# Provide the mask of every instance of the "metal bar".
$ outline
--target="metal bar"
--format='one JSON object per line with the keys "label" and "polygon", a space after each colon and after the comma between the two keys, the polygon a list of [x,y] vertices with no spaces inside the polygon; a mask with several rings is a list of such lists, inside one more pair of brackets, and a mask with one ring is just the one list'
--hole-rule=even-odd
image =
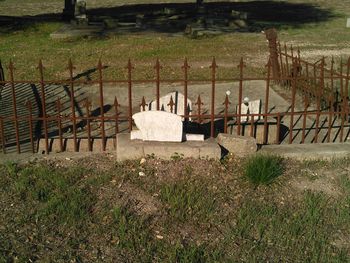
{"label": "metal bar", "polygon": [[239,88],[238,105],[238,109],[237,126],[237,135],[240,135],[241,133],[241,122],[242,106],[242,102],[243,84],[243,70],[244,66],[243,57],[241,57],[240,62],[240,63],[238,66],[240,73],[239,84]]}
{"label": "metal bar", "polygon": [[305,94],[304,107],[303,117],[302,132],[302,139],[301,143],[304,144],[305,142],[305,134],[306,126],[307,114],[307,110],[309,106],[309,103],[307,94]]}
{"label": "metal bar", "polygon": [[63,152],[63,145],[62,128],[62,122],[61,115],[62,105],[60,99],[61,98],[58,98],[56,103],[58,115],[57,116],[58,128],[59,138],[60,152]]}
{"label": "metal bar", "polygon": [[333,93],[331,93],[329,100],[329,108],[328,123],[327,140],[328,144],[330,141],[331,133],[333,118],[333,104],[334,100],[333,97]]}
{"label": "metal bar", "polygon": [[320,87],[317,92],[317,104],[316,119],[315,136],[314,142],[317,143],[318,141],[319,127],[319,123],[321,107],[321,97],[323,92],[324,86],[323,78],[324,74],[324,70],[323,72],[324,66],[324,56],[321,62],[320,80]]}
{"label": "metal bar", "polygon": [[29,114],[28,120],[29,126],[29,133],[31,145],[32,153],[35,153],[34,144],[33,126],[32,111],[32,105],[31,101],[28,100],[25,105],[27,107]]}
{"label": "metal bar", "polygon": [[328,126],[327,137],[327,141],[329,144],[331,137],[332,125],[333,121],[333,117],[334,107],[333,109],[334,103],[334,66],[335,60],[334,62],[334,58],[332,55],[331,64],[331,69],[330,73],[331,81],[331,90],[329,98],[329,109],[330,113],[328,117]]}
{"label": "metal bar", "polygon": [[39,63],[38,70],[39,68],[40,79],[41,93],[42,101],[41,99],[42,105],[43,123],[44,129],[45,147],[45,153],[48,154],[49,154],[48,132],[47,116],[46,109],[45,87],[44,77],[43,72],[44,66],[43,68],[42,60],[40,60]]}
{"label": "metal bar", "polygon": [[202,121],[201,116],[202,118],[201,111],[201,106],[204,105],[201,100],[200,94],[197,99],[197,102],[194,104],[197,105],[197,109],[198,123],[200,124]]}
{"label": "metal bar", "polygon": [[281,114],[279,111],[277,114],[277,123],[276,136],[275,143],[278,144],[280,143],[280,132],[281,118]]}
{"label": "metal bar", "polygon": [[212,83],[211,100],[211,134],[210,132],[211,137],[214,137],[215,133],[214,135],[215,124],[214,122],[215,120],[215,89],[216,83],[215,85],[216,79],[216,70],[218,66],[217,66],[215,58],[215,56],[212,61],[212,65],[210,67],[212,70]]}
{"label": "metal bar", "polygon": [[132,117],[133,113],[132,108],[132,71],[133,67],[131,63],[131,61],[129,58],[127,67],[128,71],[128,112],[129,120],[128,118],[129,124],[129,132],[131,132],[132,128],[132,122],[133,124]]}
{"label": "metal bar", "polygon": [[13,113],[14,119],[15,130],[16,146],[18,155],[20,153],[21,153],[20,141],[19,134],[19,127],[17,109],[17,104],[15,88],[14,79],[14,66],[12,60],[10,60],[9,69],[11,86],[12,94]]}
{"label": "metal bar", "polygon": [[72,125],[73,141],[74,147],[74,151],[77,152],[78,150],[77,138],[76,131],[77,130],[76,125],[75,103],[74,87],[74,83],[73,70],[75,69],[74,67],[71,59],[69,59],[68,65],[70,85],[70,103],[72,118],[71,116]]}
{"label": "metal bar", "polygon": [[158,58],[157,58],[155,67],[154,67],[156,70],[156,108],[158,112],[160,109],[160,70],[161,68],[160,63]]}
{"label": "metal bar", "polygon": [[346,77],[345,94],[345,100],[346,122],[350,121],[349,120],[348,117],[349,119],[349,86],[350,70],[350,58],[349,56],[347,63],[347,70]]}
{"label": "metal bar", "polygon": [[281,79],[284,79],[285,75],[283,63],[282,54],[281,45],[279,41],[278,44],[278,53],[280,62],[278,63],[280,63],[281,75]]}
{"label": "metal bar", "polygon": [[99,87],[100,105],[101,122],[101,126],[102,146],[102,151],[105,151],[106,149],[106,141],[105,128],[104,109],[104,103],[103,84],[103,73],[102,75],[103,66],[101,60],[101,58],[98,63],[98,67],[99,79]]}
{"label": "metal bar", "polygon": [[[117,98],[116,96],[114,101],[115,113],[115,130],[116,136],[119,132],[119,114],[118,107],[120,106],[118,102]],[[144,97],[143,98],[144,100]]]}
{"label": "metal bar", "polygon": [[250,115],[250,136],[253,137],[254,137],[254,127],[255,129],[254,125],[255,127],[254,120],[254,114],[250,114],[249,117]]}
{"label": "metal bar", "polygon": [[1,144],[3,153],[6,154],[6,143],[5,139],[4,126],[4,121],[2,117],[0,115],[0,126],[1,140]]}
{"label": "metal bar", "polygon": [[286,67],[287,77],[290,73],[288,59],[288,55],[287,46],[285,42],[284,47],[285,53]]}
{"label": "metal bar", "polygon": [[[184,114],[185,116],[189,114],[188,109],[188,102],[187,104],[188,96],[188,69],[191,67],[188,64],[187,58],[185,58],[184,65],[183,64],[182,68],[184,71]],[[186,118],[183,119],[186,121]]]}
{"label": "metal bar", "polygon": [[86,117],[87,127],[87,133],[88,147],[88,151],[92,152],[92,148],[91,131],[91,125],[90,114],[91,102],[87,99],[86,99],[84,104],[85,104],[87,118]]}
{"label": "metal bar", "polygon": [[277,33],[276,29],[273,28],[265,30],[266,38],[268,41],[269,51],[270,55],[269,60],[271,64],[272,70],[272,74],[275,80],[276,79],[280,79],[281,75],[279,62],[278,58],[277,41]]}
{"label": "metal bar", "polygon": [[224,133],[227,133],[228,119],[228,107],[230,103],[228,97],[227,93],[225,99],[225,100],[223,104],[225,106],[224,113]]}
{"label": "metal bar", "polygon": [[[265,106],[264,113],[266,114],[268,113],[269,101],[269,94],[270,82],[271,68],[272,64],[270,58],[267,65],[267,74],[266,83],[265,100]],[[263,140],[263,144],[266,144],[267,142],[267,122],[267,118],[268,117],[264,116],[264,123]]]}
{"label": "metal bar", "polygon": [[293,136],[294,118],[295,106],[296,88],[296,83],[297,69],[297,65],[295,60],[293,60],[293,71],[292,88],[292,97],[291,112],[289,130],[289,144],[291,144],[293,140]]}
{"label": "metal bar", "polygon": [[342,104],[343,104],[341,108],[341,114],[340,112],[341,118],[340,136],[339,134],[340,137],[340,142],[343,142],[344,135],[344,131],[345,117],[345,111],[344,102],[344,98],[342,98]]}

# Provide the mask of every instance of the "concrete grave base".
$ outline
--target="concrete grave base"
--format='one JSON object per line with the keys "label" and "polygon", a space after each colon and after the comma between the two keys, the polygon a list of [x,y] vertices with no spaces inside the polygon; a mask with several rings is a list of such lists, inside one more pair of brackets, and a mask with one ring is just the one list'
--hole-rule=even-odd
{"label": "concrete grave base", "polygon": [[[52,138],[48,140],[49,146],[49,151],[54,153],[58,153],[61,152],[60,149],[60,143],[59,138]],[[74,142],[72,138],[68,138],[70,139],[63,139],[63,151],[66,152],[74,152]],[[77,141],[78,151],[81,152],[88,152],[89,150],[88,144],[88,140],[86,139],[78,139]],[[92,150],[94,152],[102,152],[102,139],[98,138],[94,138],[96,139],[91,140]],[[113,151],[115,150],[116,142],[115,138],[107,138],[105,142],[106,150],[107,151]],[[38,153],[45,153],[45,141],[44,139],[40,139],[38,143],[37,150]]]}
{"label": "concrete grave base", "polygon": [[206,158],[221,159],[221,148],[214,139],[209,139],[201,142],[199,141],[175,142],[163,142],[135,140],[130,140],[130,133],[122,133],[117,135],[117,148],[117,160],[121,161],[129,159],[136,159],[144,157],[148,155],[154,155],[159,158],[164,159],[170,159],[174,156],[180,156],[186,158],[192,157],[193,158]]}

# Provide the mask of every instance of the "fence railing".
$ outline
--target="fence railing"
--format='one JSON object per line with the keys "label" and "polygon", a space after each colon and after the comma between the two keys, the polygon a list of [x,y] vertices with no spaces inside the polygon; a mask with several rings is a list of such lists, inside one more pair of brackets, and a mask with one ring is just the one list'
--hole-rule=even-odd
{"label": "fence railing", "polygon": [[[0,145],[4,153],[14,151],[18,153],[26,151],[37,152],[41,141],[46,154],[53,150],[53,140],[58,143],[58,151],[67,150],[67,141],[72,143],[74,152],[81,150],[81,140],[87,141],[87,150],[91,152],[97,139],[101,141],[101,150],[105,151],[107,147],[107,140],[114,139],[118,132],[130,132],[133,128],[132,115],[138,111],[146,110],[148,100],[153,100],[156,105],[156,110],[160,110],[162,106],[160,102],[162,95],[169,87],[169,83],[176,85],[176,90],[183,92],[184,106],[183,115],[185,129],[214,137],[220,132],[254,136],[262,144],[273,143],[342,142],[349,138],[349,107],[348,100],[350,62],[346,64],[345,75],[342,62],[339,73],[335,70],[333,59],[329,70],[325,66],[325,58],[318,63],[311,63],[301,59],[299,50],[283,48],[279,45],[278,50],[281,75],[277,78],[272,76],[272,64],[270,59],[266,66],[266,75],[257,77],[247,77],[243,57],[238,65],[239,77],[220,79],[217,76],[219,66],[214,57],[210,66],[210,77],[206,79],[189,79],[190,63],[185,59],[182,66],[183,78],[175,80],[160,79],[162,66],[157,58],[154,67],[154,79],[138,80],[133,77],[134,66],[129,58],[126,68],[127,79],[105,79],[103,74],[106,67],[99,61],[96,67],[97,79],[88,81],[77,78],[74,74],[74,65],[70,59],[68,63],[68,75],[66,79],[50,81],[44,78],[44,66],[41,60],[38,65],[38,80],[16,80],[14,64],[10,62],[7,68],[9,78],[5,81],[5,75],[0,69],[0,87],[2,87],[0,103]],[[243,102],[246,96],[260,100],[259,112],[243,111]],[[282,84],[290,95],[285,98],[274,89]],[[167,105],[172,113],[176,105],[172,96]],[[189,97],[194,102],[191,108],[187,107]],[[147,95],[142,93],[147,85]]]}

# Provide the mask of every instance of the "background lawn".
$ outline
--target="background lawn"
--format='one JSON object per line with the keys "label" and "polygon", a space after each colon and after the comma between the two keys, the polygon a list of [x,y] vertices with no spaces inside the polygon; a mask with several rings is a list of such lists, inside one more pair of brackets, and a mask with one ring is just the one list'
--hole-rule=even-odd
{"label": "background lawn", "polygon": [[[236,66],[239,62],[240,57],[244,57],[249,71],[254,75],[263,73],[268,54],[265,36],[257,29],[253,32],[244,32],[228,33],[213,37],[196,39],[192,39],[184,36],[175,37],[164,32],[149,32],[138,34],[120,34],[103,38],[65,40],[52,40],[49,35],[63,25],[58,18],[63,7],[63,1],[54,0],[49,2],[41,0],[2,0],[0,4],[0,21],[2,25],[0,31],[0,58],[6,66],[11,58],[16,64],[16,79],[33,79],[38,78],[38,73],[36,68],[39,58],[43,58],[46,69],[45,73],[47,78],[56,79],[66,78],[68,74],[65,70],[68,58],[72,58],[76,66],[76,74],[95,67],[99,58],[110,67],[104,71],[107,76],[120,78],[125,77],[125,66],[128,58],[132,59],[136,65],[135,76],[142,78],[149,78],[154,76],[152,66],[158,56],[165,67],[162,72],[162,78],[176,78],[181,77],[181,66],[184,57],[188,57],[191,64],[191,71],[192,77],[209,77],[209,65],[213,56],[217,58],[220,76],[229,77],[238,72]],[[311,61],[316,61],[322,56],[334,56],[338,61],[343,55],[344,59],[350,52],[349,29],[345,27],[347,17],[350,12],[350,6],[343,0],[323,1],[295,1],[284,2],[276,1],[266,3],[262,1],[256,2],[242,1],[255,12],[254,23],[267,27],[274,26],[278,28],[280,41],[300,47],[302,52],[302,56]],[[89,11],[104,8],[108,10],[126,4],[156,3],[160,1],[115,1],[111,0],[97,1],[89,1]],[[287,18],[264,16],[272,10],[261,8],[257,9],[256,3],[260,3],[261,7],[281,4],[290,6],[283,11]],[[34,21],[24,23],[20,22],[23,16],[34,16]],[[309,8],[299,10],[291,8],[296,4],[304,4]],[[195,1],[161,1],[181,3]],[[9,16],[16,19],[9,23]],[[263,21],[258,21],[260,15]]]}

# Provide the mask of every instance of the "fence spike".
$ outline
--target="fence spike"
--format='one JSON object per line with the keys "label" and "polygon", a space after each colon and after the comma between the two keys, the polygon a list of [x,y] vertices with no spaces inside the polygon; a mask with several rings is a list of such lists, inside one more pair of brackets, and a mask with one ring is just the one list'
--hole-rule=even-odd
{"label": "fence spike", "polygon": [[216,58],[214,57],[213,57],[211,66],[210,67],[211,69],[215,69],[219,67],[218,66],[216,62]]}
{"label": "fence spike", "polygon": [[173,100],[173,99],[172,95],[170,98],[170,102],[166,105],[171,107],[170,108],[171,113],[173,113],[173,108],[175,104]]}
{"label": "fence spike", "polygon": [[145,107],[149,105],[147,104],[144,95],[142,98],[142,103],[141,101],[140,107],[142,107],[142,111],[145,111]]}
{"label": "fence spike", "polygon": [[184,61],[184,65],[181,67],[183,70],[188,69],[191,67],[189,66],[187,57],[185,57]]}
{"label": "fence spike", "polygon": [[226,94],[224,103],[222,105],[228,106],[228,105],[232,103],[230,102],[227,94]]}
{"label": "fence spike", "polygon": [[244,62],[244,60],[242,56],[240,59],[240,62],[238,66],[236,67],[240,68],[241,71],[243,71],[243,68],[247,67],[246,66]]}

